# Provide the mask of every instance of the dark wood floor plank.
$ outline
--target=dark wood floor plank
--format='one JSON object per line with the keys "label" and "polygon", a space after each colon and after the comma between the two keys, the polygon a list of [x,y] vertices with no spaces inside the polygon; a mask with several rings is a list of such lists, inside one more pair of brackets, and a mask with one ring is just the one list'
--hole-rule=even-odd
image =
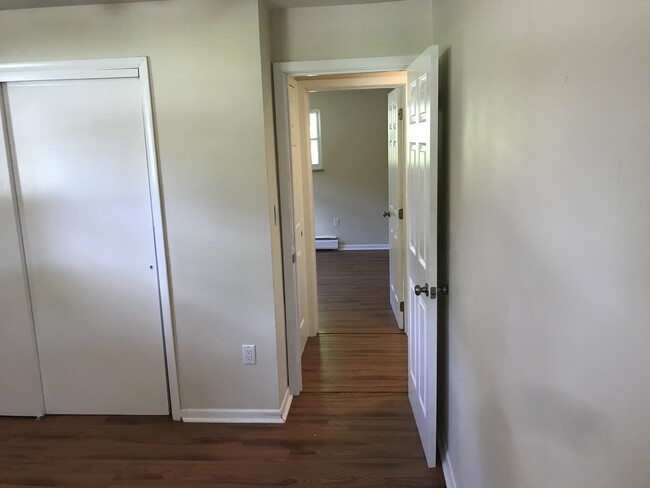
{"label": "dark wood floor plank", "polygon": [[405,335],[383,334],[328,334],[309,339],[303,355],[303,383],[304,392],[351,392],[356,391],[373,392],[407,392],[407,369],[406,365],[407,343]]}
{"label": "dark wood floor plank", "polygon": [[389,304],[389,259],[388,251],[318,251],[317,256],[319,315],[319,329],[321,333],[401,333]]}
{"label": "dark wood floor plank", "polygon": [[[334,281],[318,292],[324,298],[320,323],[326,325],[327,332],[309,340],[303,359],[304,393],[294,399],[287,423],[282,425],[188,424],[173,422],[168,417],[116,416],[48,416],[42,420],[0,417],[0,487],[46,486],[118,488],[140,486],[171,487],[206,487],[327,486],[380,488],[445,487],[442,470],[427,468],[406,392],[406,337],[397,327],[387,302],[386,252],[331,254],[324,263],[319,257],[319,284],[324,276],[338,273],[342,288],[338,289]],[[364,277],[381,282],[363,290]],[[359,300],[354,307],[354,296],[348,293],[357,293]],[[372,295],[385,291],[383,297]]]}

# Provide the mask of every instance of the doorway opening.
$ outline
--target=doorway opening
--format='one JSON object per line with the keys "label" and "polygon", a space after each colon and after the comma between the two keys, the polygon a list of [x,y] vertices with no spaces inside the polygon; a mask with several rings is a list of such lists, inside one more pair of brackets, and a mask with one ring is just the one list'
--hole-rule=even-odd
{"label": "doorway opening", "polygon": [[[394,109],[394,119],[398,118],[397,105],[403,108],[406,79],[406,69],[413,58],[379,58],[370,60],[355,60],[355,73],[331,67],[333,73],[320,74],[314,66],[303,72],[305,63],[281,63],[275,65],[276,115],[278,138],[279,173],[282,216],[285,295],[287,314],[287,348],[289,379],[289,387],[292,395],[298,395],[302,389],[301,359],[308,337],[317,336],[319,328],[317,286],[316,239],[314,216],[314,173],[312,169],[312,135],[310,131],[310,93],[378,89],[400,90]],[[400,187],[399,196],[403,199],[402,182],[395,180],[394,184]],[[317,148],[318,167],[323,163],[320,152],[322,148]],[[401,176],[403,171],[397,170],[394,175]],[[387,67],[391,65],[397,68],[391,71]],[[382,116],[384,124],[389,114]],[[398,211],[394,211],[394,218],[398,219]],[[363,65],[365,61],[367,72],[363,72]]]}
{"label": "doorway opening", "polygon": [[403,209],[406,230],[402,232],[406,254],[403,288],[408,336],[408,396],[429,467],[436,466],[436,402],[437,296],[444,293],[437,283],[437,156],[438,122],[438,47],[430,46],[418,57],[378,58],[282,63],[274,64],[274,80],[282,234],[287,343],[287,364],[289,388],[292,395],[298,395],[303,389],[301,359],[307,337],[316,335],[319,331],[315,242],[313,214],[313,182],[310,151],[312,140],[309,128],[309,91],[382,87],[381,77],[398,76],[382,83],[384,88],[404,86],[405,100],[403,114],[404,124],[407,128],[405,182],[406,192]]}
{"label": "doorway opening", "polygon": [[[395,280],[401,273],[401,246],[390,247],[391,241],[400,245],[403,238],[399,210],[403,210],[401,182],[403,169],[402,124],[398,112],[403,106],[403,87],[343,89],[343,79],[331,77],[340,83],[342,89],[328,90],[321,79],[304,80],[319,87],[309,91],[308,100],[310,145],[308,149],[312,167],[314,227],[315,231],[318,311],[319,324],[318,335],[308,338],[303,354],[303,392],[328,392],[407,393],[407,347],[400,307],[391,308],[391,295],[402,295],[402,280]],[[390,78],[402,76],[405,83],[405,73],[389,73]]]}

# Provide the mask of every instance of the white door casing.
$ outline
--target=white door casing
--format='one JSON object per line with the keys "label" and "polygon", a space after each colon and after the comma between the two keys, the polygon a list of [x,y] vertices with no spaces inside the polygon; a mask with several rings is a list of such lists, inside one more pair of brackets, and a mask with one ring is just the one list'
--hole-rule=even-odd
{"label": "white door casing", "polygon": [[[302,389],[300,334],[296,317],[297,304],[296,299],[298,285],[294,276],[292,259],[293,255],[294,204],[292,166],[305,159],[292,160],[289,93],[288,82],[295,77],[313,75],[338,75],[365,73],[389,73],[404,72],[415,56],[397,56],[399,57],[344,59],[273,63],[276,134],[278,158],[278,173],[280,196],[282,235],[285,309],[286,313],[287,363],[289,389],[292,395],[299,395]],[[318,331],[317,317],[316,280],[315,260],[312,252],[313,240],[308,248],[307,265],[314,269],[308,270],[307,288],[308,301],[311,335],[315,335]],[[303,202],[311,200],[311,174],[302,180],[307,182],[307,188],[303,187],[303,192],[308,192],[303,197]],[[369,79],[362,82],[363,87],[379,87],[381,83],[374,79]],[[391,77],[391,81],[380,86],[388,88],[405,82],[405,77],[398,81]],[[304,234],[307,239],[314,239],[312,225],[310,234]],[[346,87],[336,85],[335,89],[349,89],[350,86],[346,80]],[[310,82],[301,80],[299,84],[309,84]],[[310,230],[308,224],[305,230]]]}
{"label": "white door casing", "polygon": [[[162,320],[168,300],[165,263],[164,238],[152,225],[162,220],[154,209],[157,196],[156,170],[151,127],[147,127],[151,107],[142,97],[149,92],[137,75],[146,73],[146,59],[119,60],[139,65],[144,72],[131,68],[118,77],[92,72],[74,79],[48,74],[42,78],[61,81],[12,82],[6,86],[16,177],[25,242],[25,250],[47,413],[168,414],[169,410]],[[175,419],[178,411],[177,385],[170,385]],[[173,342],[168,339],[167,350],[173,362]],[[170,383],[175,380],[175,364],[171,365]]]}
{"label": "white door casing", "polygon": [[[438,48],[432,45],[408,67],[407,102],[407,136],[408,152],[407,175],[407,285],[408,358],[408,383],[409,397],[428,465],[432,468],[436,463],[437,335],[437,277],[437,196],[438,76]],[[424,288],[418,295],[416,286]]]}
{"label": "white door casing", "polygon": [[396,88],[388,94],[388,167],[389,235],[389,290],[391,307],[399,327],[404,330],[404,312],[399,308],[404,299],[403,295],[404,277],[403,236],[404,222],[400,217],[400,210],[403,214],[404,203],[403,180],[403,145],[402,122],[400,115],[403,111],[403,88]]}

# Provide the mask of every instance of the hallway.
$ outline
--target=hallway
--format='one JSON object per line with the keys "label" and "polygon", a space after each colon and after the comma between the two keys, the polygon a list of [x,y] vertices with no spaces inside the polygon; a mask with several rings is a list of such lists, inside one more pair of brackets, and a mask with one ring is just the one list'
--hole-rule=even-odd
{"label": "hallway", "polygon": [[[309,339],[303,357],[303,393],[294,402],[288,423],[296,419],[295,414],[302,405],[338,406],[331,410],[330,427],[346,427],[336,438],[338,449],[337,469],[356,480],[341,486],[445,487],[441,466],[428,470],[407,396],[407,337],[398,327],[389,304],[388,285],[388,251],[317,252],[320,334]],[[372,482],[354,468],[372,465]],[[346,447],[351,440],[354,444]]]}
{"label": "hallway", "polygon": [[294,400],[286,425],[196,424],[173,422],[166,417],[48,416],[40,422],[30,418],[0,418],[0,486],[126,487],[131,486],[205,486],[234,487],[297,486],[383,487],[400,488],[417,487],[440,488],[445,486],[441,467],[431,470],[427,468],[406,393],[406,337],[397,329],[388,304],[387,284],[388,266],[387,252],[318,253],[319,275],[321,334],[309,340],[304,356],[304,392]]}

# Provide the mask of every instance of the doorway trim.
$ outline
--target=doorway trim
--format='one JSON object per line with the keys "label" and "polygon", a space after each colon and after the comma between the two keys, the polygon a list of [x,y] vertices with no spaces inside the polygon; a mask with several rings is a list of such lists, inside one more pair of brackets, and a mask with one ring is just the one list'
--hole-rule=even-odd
{"label": "doorway trim", "polygon": [[[293,221],[292,197],[293,191],[291,182],[292,168],[289,117],[288,81],[289,77],[405,71],[418,56],[398,56],[392,57],[358,58],[274,63],[273,67],[278,175],[280,199],[280,204],[285,306],[285,324],[287,347],[287,365],[289,389],[291,394],[295,396],[300,394],[302,387],[300,332],[296,317],[296,308],[297,280],[292,261]],[[310,330],[317,332],[317,312],[313,304],[317,304],[315,272],[313,279],[307,279],[308,295],[308,313]],[[313,238],[306,241],[309,266],[315,269],[315,252]],[[313,213],[309,218],[313,220]]]}
{"label": "doorway trim", "polygon": [[[175,333],[171,288],[169,274],[168,248],[156,144],[148,62],[148,57],[130,57],[126,58],[33,62],[0,64],[0,83],[26,81],[46,81],[83,79],[138,78],[140,86],[149,184],[149,194],[156,260],[160,313],[163,338],[169,404],[172,418],[181,421],[180,398],[178,381]],[[22,213],[22,205],[18,202],[17,209],[18,219]],[[23,256],[25,251],[21,245]],[[36,348],[35,336],[33,341]]]}

